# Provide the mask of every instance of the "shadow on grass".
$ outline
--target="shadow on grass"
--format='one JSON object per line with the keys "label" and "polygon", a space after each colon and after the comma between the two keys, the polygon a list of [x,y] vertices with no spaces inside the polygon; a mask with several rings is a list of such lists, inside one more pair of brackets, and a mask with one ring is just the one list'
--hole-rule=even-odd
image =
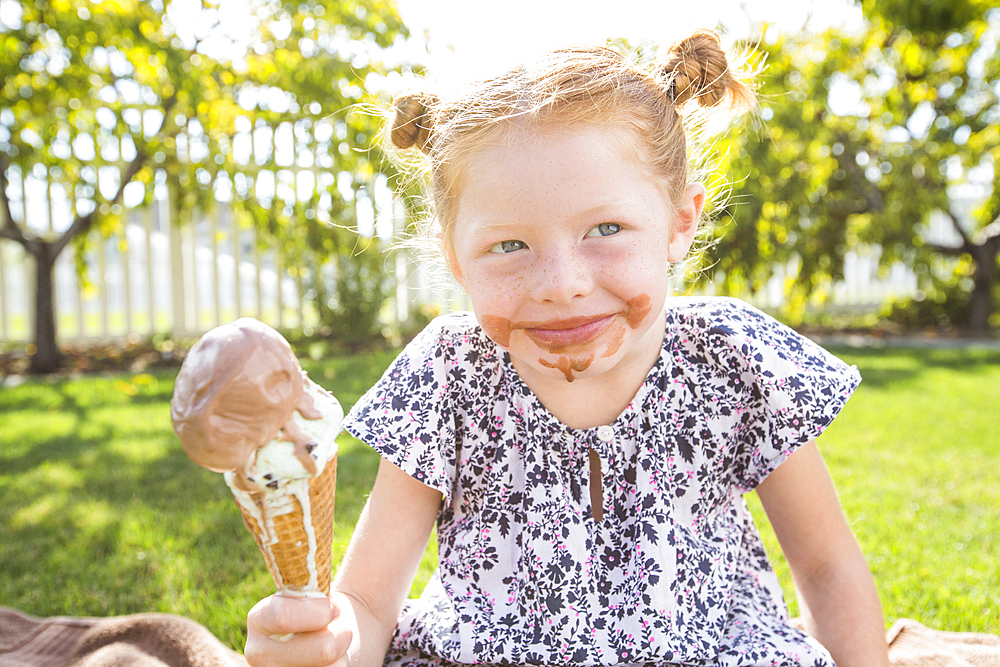
{"label": "shadow on grass", "polygon": [[931,371],[939,369],[966,373],[979,371],[992,367],[1000,368],[1000,351],[981,348],[864,348],[830,347],[830,352],[859,367],[865,386],[875,388],[890,388],[894,385],[910,382]]}
{"label": "shadow on grass", "polygon": [[157,404],[170,401],[177,370],[172,369],[140,374],[115,374],[52,378],[38,377],[16,386],[0,387],[0,413],[18,410],[53,410],[72,409],[74,404],[93,405],[98,403],[106,407],[117,405],[140,404]]}
{"label": "shadow on grass", "polygon": [[[169,406],[175,372],[153,376],[120,376],[32,382],[0,390],[0,536],[0,602],[35,615],[109,615],[150,611],[182,613],[199,619],[198,610],[213,604],[232,606],[231,621],[225,628],[209,628],[225,634],[231,646],[238,647],[244,615],[253,601],[273,591],[262,559],[221,476],[198,467],[185,454],[170,425]],[[336,532],[341,540],[350,535],[370,490],[378,464],[378,455],[346,434],[341,438]],[[374,364],[369,357],[316,367],[320,382],[344,398],[345,409],[372,384],[392,357],[387,355]]]}
{"label": "shadow on grass", "polygon": [[[105,613],[129,599],[129,589],[136,580],[157,581],[163,565],[145,557],[158,549],[203,549],[218,538],[220,531],[233,532],[241,528],[238,511],[234,517],[228,492],[219,475],[207,473],[190,462],[166,423],[153,436],[132,437],[109,424],[95,424],[90,411],[68,399],[61,409],[77,415],[77,426],[63,436],[43,438],[34,443],[21,443],[21,454],[4,458],[0,489],[0,530],[4,535],[0,559],[4,564],[0,585],[5,601],[33,593],[31,581],[39,575],[48,582],[41,590],[57,590],[56,599],[65,603],[67,591],[102,591],[96,609],[87,608],[87,613]],[[95,579],[94,563],[107,570]],[[145,598],[136,610],[149,608]]]}

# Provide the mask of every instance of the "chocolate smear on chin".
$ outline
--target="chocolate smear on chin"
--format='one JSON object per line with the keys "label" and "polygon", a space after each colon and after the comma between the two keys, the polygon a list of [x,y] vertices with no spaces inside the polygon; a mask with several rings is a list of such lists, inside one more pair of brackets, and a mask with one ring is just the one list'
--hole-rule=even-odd
{"label": "chocolate smear on chin", "polygon": [[559,357],[555,362],[550,362],[543,358],[539,358],[539,364],[544,367],[556,369],[560,371],[564,374],[566,381],[572,383],[575,379],[574,372],[580,373],[584,371],[590,366],[594,359],[594,355],[592,354],[584,358],[578,358],[563,356]]}

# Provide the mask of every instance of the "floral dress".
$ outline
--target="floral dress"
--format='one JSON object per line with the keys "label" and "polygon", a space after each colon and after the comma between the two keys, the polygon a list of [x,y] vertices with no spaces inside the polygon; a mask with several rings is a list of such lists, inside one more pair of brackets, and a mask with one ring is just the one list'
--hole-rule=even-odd
{"label": "floral dress", "polygon": [[[444,495],[437,522],[440,564],[419,599],[407,602],[398,623],[385,665],[511,664],[516,665],[834,665],[825,648],[789,624],[781,590],[743,497],[800,446],[817,437],[830,424],[861,380],[856,370],[768,316],[735,299],[668,299],[663,351],[629,406],[612,424],[588,429],[571,429],[549,413],[518,376],[507,353],[487,337],[469,312],[437,318],[412,342],[347,417],[346,429],[403,470]],[[595,522],[589,487],[590,450],[601,457],[603,519]]]}

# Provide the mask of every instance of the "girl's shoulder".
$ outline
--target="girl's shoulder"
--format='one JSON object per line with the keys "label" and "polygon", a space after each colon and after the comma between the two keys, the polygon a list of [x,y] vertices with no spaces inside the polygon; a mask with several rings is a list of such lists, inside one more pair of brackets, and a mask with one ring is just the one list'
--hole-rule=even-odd
{"label": "girl's shoulder", "polygon": [[431,321],[403,350],[387,370],[379,384],[386,388],[405,383],[414,391],[435,392],[445,388],[455,397],[477,395],[496,385],[502,375],[503,351],[486,335],[471,312],[456,312],[440,316]]}
{"label": "girl's shoulder", "polygon": [[705,296],[707,297],[671,297],[666,300],[667,319],[694,332],[716,333],[724,335],[730,333],[733,327],[740,327],[748,323],[769,326],[777,325],[783,326],[771,316],[742,300],[731,297]]}
{"label": "girl's shoulder", "polygon": [[487,336],[471,312],[461,311],[445,314],[434,318],[404,349],[400,356],[423,358],[453,358],[457,355],[468,356],[473,353],[469,360],[475,361],[480,357],[474,354],[477,350],[480,354],[494,351],[495,345]]}
{"label": "girl's shoulder", "polygon": [[728,297],[676,297],[667,300],[667,330],[674,335],[672,341],[675,351],[713,363],[731,367],[735,358],[742,365],[769,377],[782,366],[788,371],[804,372],[809,370],[826,371],[831,369],[846,370],[846,365],[813,341],[755,307],[739,299]]}

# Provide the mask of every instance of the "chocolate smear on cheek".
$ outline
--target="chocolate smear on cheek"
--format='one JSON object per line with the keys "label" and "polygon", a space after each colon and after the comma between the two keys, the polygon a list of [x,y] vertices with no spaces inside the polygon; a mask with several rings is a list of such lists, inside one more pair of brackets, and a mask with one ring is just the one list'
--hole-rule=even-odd
{"label": "chocolate smear on cheek", "polygon": [[[642,323],[651,310],[651,297],[646,294],[641,294],[627,301],[623,314],[626,323],[630,328],[635,329]],[[611,357],[619,351],[624,341],[626,331],[625,326],[616,320],[611,329],[607,332],[608,342],[602,357]]]}
{"label": "chocolate smear on cheek", "polygon": [[627,323],[633,329],[637,328],[649,313],[651,309],[651,297],[647,294],[641,294],[627,301],[624,314]]}
{"label": "chocolate smear on cheek", "polygon": [[550,362],[540,357],[539,364],[544,367],[556,369],[560,370],[564,375],[567,382],[572,382],[576,379],[573,374],[585,371],[593,361],[594,355],[592,354],[585,358],[560,357],[554,362]]}
{"label": "chocolate smear on cheek", "polygon": [[511,321],[505,318],[489,315],[483,315],[480,319],[480,324],[487,335],[496,343],[503,348],[509,345],[512,329]]}

